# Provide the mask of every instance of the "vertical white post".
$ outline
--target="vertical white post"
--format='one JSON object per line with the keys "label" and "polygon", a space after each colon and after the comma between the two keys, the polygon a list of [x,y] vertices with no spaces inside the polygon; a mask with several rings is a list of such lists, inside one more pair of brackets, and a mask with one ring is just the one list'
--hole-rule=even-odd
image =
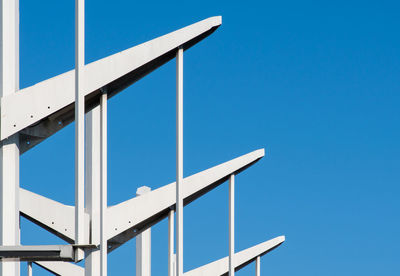
{"label": "vertical white post", "polygon": [[177,256],[177,276],[183,276],[183,194],[182,190],[183,178],[183,49],[179,48],[176,55],[176,179],[176,199],[177,231],[177,244],[176,248]]}
{"label": "vertical white post", "polygon": [[104,90],[101,96],[100,106],[101,120],[101,156],[100,154],[101,162],[101,180],[100,217],[101,224],[100,231],[100,243],[101,265],[101,271],[100,276],[107,276],[107,252],[108,250],[106,232],[105,234],[106,222],[107,198],[107,94]]}
{"label": "vertical white post", "polygon": [[33,276],[32,266],[32,262],[28,262],[27,265],[27,275],[29,276]]}
{"label": "vertical white post", "polygon": [[[100,106],[97,106],[86,115],[86,126],[85,130],[86,132],[85,139],[86,161],[85,200],[86,211],[89,215],[90,219],[90,239],[89,243],[91,244],[100,245],[100,171],[101,173],[100,164],[100,148],[101,144],[100,139],[101,132],[100,131]],[[85,276],[96,276],[100,275],[100,250],[86,250],[85,265]]]}
{"label": "vertical white post", "polygon": [[234,174],[230,174],[229,185],[229,276],[233,276],[235,272],[234,265],[234,250],[235,252],[234,245],[234,206],[235,186],[235,178]]}
{"label": "vertical white post", "polygon": [[256,269],[255,267],[256,272],[256,276],[260,276],[260,256],[258,256],[256,260]]}
{"label": "vertical white post", "polygon": [[[140,234],[136,236],[136,276],[151,276],[151,227]],[[151,191],[151,187],[143,186],[138,188],[136,194],[138,196],[140,196]]]}
{"label": "vertical white post", "polygon": [[[84,119],[85,107],[83,91],[84,47],[84,0],[75,0],[75,79],[75,244],[84,244],[84,183],[85,179],[84,170],[84,134]],[[79,249],[75,257],[78,261],[83,258],[83,250]]]}
{"label": "vertical white post", "polygon": [[[18,245],[20,241],[19,216],[19,135],[15,134],[1,142],[0,147],[0,245]],[[0,60],[1,64],[0,69],[0,98],[9,95],[18,91],[19,87],[19,0],[1,0],[1,38],[0,49],[1,47]],[[0,276],[16,276],[20,274],[20,266],[19,262],[5,261],[0,261]]]}
{"label": "vertical white post", "polygon": [[174,254],[174,210],[170,210],[168,217],[168,276],[174,276],[174,262],[175,264],[174,257],[175,259]]}

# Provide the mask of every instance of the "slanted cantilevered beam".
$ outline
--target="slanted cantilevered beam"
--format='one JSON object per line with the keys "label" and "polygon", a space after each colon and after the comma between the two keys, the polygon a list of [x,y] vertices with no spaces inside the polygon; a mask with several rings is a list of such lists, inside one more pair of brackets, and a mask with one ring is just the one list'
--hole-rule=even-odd
{"label": "slanted cantilevered beam", "polygon": [[[71,244],[75,243],[75,236],[74,221],[75,215],[74,210],[75,210],[74,206],[65,205],[56,201],[47,198],[24,189],[20,187],[20,214],[24,217],[52,233]],[[89,241],[89,215],[85,212],[85,240]]]}
{"label": "slanted cantilevered beam", "polygon": [[[236,271],[251,263],[259,257],[264,255],[281,245],[285,240],[285,236],[280,236],[270,240],[239,252],[235,254],[234,260],[234,267]],[[184,276],[219,276],[228,274],[229,266],[228,256],[226,257],[184,273]],[[74,275],[75,276],[84,276],[84,269],[81,267],[71,263],[55,262],[35,262],[40,266],[57,275],[64,276]]]}
{"label": "slanted cantilevered beam", "polygon": [[[175,183],[172,183],[152,191],[139,197],[135,197],[131,199],[114,206],[108,207],[107,212],[107,223],[106,234],[108,241],[109,251],[113,250],[143,231],[167,217],[170,210],[175,208],[176,199],[175,194]],[[62,204],[52,200],[20,188],[20,194],[21,198],[20,203],[20,211],[21,215],[70,243],[74,243],[74,207]],[[183,182],[183,190],[184,206],[213,189],[227,180],[232,173],[237,174],[244,170],[256,162],[264,156],[264,149],[260,149],[185,178]],[[85,235],[89,234],[89,218],[87,214],[86,219]]]}
{"label": "slanted cantilevered beam", "polygon": [[[135,82],[175,57],[176,49],[181,48],[186,50],[209,35],[221,25],[221,16],[209,18],[113,55],[88,64],[83,68],[84,78],[83,91],[85,98],[85,112],[89,111],[98,104],[102,89],[106,89],[109,98],[131,85]],[[0,141],[20,131],[20,150],[21,154],[63,128],[74,120],[74,85],[75,79],[74,70],[67,72],[36,84],[9,95],[2,97],[0,106],[2,122],[0,128]]]}
{"label": "slanted cantilevered beam", "polygon": [[[280,236],[270,240],[252,247],[239,252],[234,254],[234,266],[235,272],[257,259],[258,256],[262,256],[281,245],[285,240],[285,236]],[[226,257],[221,259],[200,267],[184,273],[184,276],[215,276],[228,275],[229,269],[229,261],[228,257]]]}

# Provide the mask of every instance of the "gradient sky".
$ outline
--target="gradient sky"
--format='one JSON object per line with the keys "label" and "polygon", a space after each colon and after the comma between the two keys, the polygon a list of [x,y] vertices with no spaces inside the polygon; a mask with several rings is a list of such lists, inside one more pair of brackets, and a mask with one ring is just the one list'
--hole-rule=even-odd
{"label": "gradient sky", "polygon": [[[343,276],[399,275],[400,229],[400,180],[400,130],[399,126],[400,82],[400,5],[398,1],[170,1],[86,0],[86,62],[94,61],[211,16],[223,15],[223,24],[215,33],[184,54],[184,176],[189,175],[259,148],[266,148],[266,155],[261,161],[238,176],[236,190],[236,249],[240,250],[280,235],[286,235],[286,241],[281,247],[262,258],[262,275]],[[109,205],[134,197],[137,187],[145,185],[155,189],[175,180],[175,63],[174,59],[109,101]],[[74,68],[74,1],[36,1],[20,0],[20,86],[26,87]],[[74,128],[72,124],[21,157],[21,186],[40,194],[67,204],[74,203]],[[226,183],[186,207],[184,213],[184,271],[192,269],[228,254],[228,187]],[[165,220],[152,228],[152,270],[154,276],[167,274],[167,224]],[[109,275],[135,275],[135,241],[133,240],[109,255]],[[60,240],[22,218],[22,243],[27,244],[58,244]],[[254,275],[254,264],[236,274],[240,276]],[[35,266],[33,275],[50,275]]]}

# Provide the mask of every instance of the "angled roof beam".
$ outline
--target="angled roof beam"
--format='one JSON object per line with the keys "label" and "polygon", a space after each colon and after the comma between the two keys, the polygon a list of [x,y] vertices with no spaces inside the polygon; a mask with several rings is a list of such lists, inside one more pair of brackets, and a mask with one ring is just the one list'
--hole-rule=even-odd
{"label": "angled roof beam", "polygon": [[[266,254],[281,245],[285,240],[285,236],[280,236],[270,240],[252,247],[239,252],[234,254],[234,262],[235,272],[252,262],[255,261],[258,256],[262,256]],[[229,267],[229,261],[228,257],[226,257],[221,259],[200,267],[184,273],[185,276],[215,276],[228,275]]]}
{"label": "angled roof beam", "polygon": [[[221,25],[221,16],[209,18],[126,50],[110,56],[88,64],[84,68],[84,79],[85,111],[87,112],[99,104],[101,90],[107,90],[108,98],[113,96],[175,57],[176,49],[181,48],[186,50],[209,35]],[[75,79],[74,70],[70,71],[28,87],[10,95],[1,98],[0,108],[1,112],[0,141],[20,131],[20,155],[26,151],[63,128],[74,120],[74,83]]]}
{"label": "angled roof beam", "polygon": [[[255,260],[258,256],[262,256],[276,248],[284,242],[285,236],[281,236],[236,253],[235,254],[235,271],[239,270]],[[228,256],[219,260],[184,273],[184,276],[216,276],[227,275],[228,271]],[[59,262],[35,262],[40,266],[52,273],[57,275],[64,276],[72,275],[79,276],[84,276],[84,269],[77,265],[71,263]]]}
{"label": "angled roof beam", "polygon": [[[108,238],[109,251],[113,250],[143,231],[167,217],[170,210],[175,208],[175,183],[171,183],[141,196],[136,197],[116,205],[108,207],[107,214],[107,225],[106,234]],[[31,192],[21,188],[20,191],[20,214],[24,217],[70,243],[74,243],[74,207],[62,204]],[[213,189],[227,180],[232,173],[237,174],[256,162],[264,156],[264,149],[260,149],[185,178],[183,183],[184,205],[186,205]],[[89,218],[86,214],[85,238],[89,236]]]}

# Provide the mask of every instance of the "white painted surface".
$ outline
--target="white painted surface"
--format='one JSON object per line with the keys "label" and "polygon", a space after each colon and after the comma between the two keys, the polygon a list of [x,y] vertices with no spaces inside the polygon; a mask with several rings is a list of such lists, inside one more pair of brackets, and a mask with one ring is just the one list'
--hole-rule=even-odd
{"label": "white painted surface", "polygon": [[256,258],[255,267],[256,276],[260,276],[260,264],[261,266],[260,260],[260,256],[259,256]]}
{"label": "white painted surface", "polygon": [[[164,213],[170,214],[170,209],[174,207],[176,196],[175,182],[159,188],[139,197],[135,197],[129,200],[114,206],[108,207],[107,214],[108,223],[110,224],[109,240],[123,232],[129,229],[133,229],[137,225],[149,219],[150,217]],[[260,149],[234,159],[211,168],[188,177],[184,179],[183,192],[185,198],[192,196],[198,192],[206,189],[225,178],[226,178],[258,160],[264,156],[264,150]],[[21,210],[24,214],[34,218],[49,227],[53,226],[48,218],[46,220],[45,209],[57,209],[55,213],[60,212],[64,214],[59,216],[56,221],[60,220],[67,225],[68,220],[73,225],[73,207],[61,204],[28,191],[21,188],[20,191],[21,195],[24,199],[21,203]],[[56,262],[45,263],[39,262],[43,266],[50,265],[49,270],[58,271],[57,273],[61,275],[83,275],[83,269],[76,265],[67,263],[60,263],[59,267]],[[81,274],[67,274],[71,271],[79,271],[79,267],[82,270]],[[228,271],[228,263],[226,263],[226,271]],[[73,233],[69,233],[73,240]],[[177,275],[175,270],[172,275]],[[67,222],[62,220],[67,218]],[[173,265],[174,270],[177,265]],[[52,218],[54,219],[55,215],[54,213]],[[57,227],[58,230],[63,227]]]}
{"label": "white painted surface", "polygon": [[[151,228],[149,228],[136,236],[136,276],[151,276]],[[136,194],[138,196],[140,196],[151,191],[150,187],[145,186],[141,186],[143,187],[138,188]]]}
{"label": "white painted surface", "polygon": [[[107,212],[107,220],[106,235],[109,240],[129,229],[134,229],[135,226],[147,220],[153,216],[164,213],[167,218],[170,208],[176,204],[176,192],[175,183],[171,183],[141,196],[133,198],[116,205],[108,207]],[[23,215],[36,222],[44,225],[56,233],[62,238],[69,242],[74,241],[74,207],[62,204],[21,188],[20,189],[20,210]],[[255,162],[264,156],[264,149],[260,149],[241,156],[185,178],[183,188],[183,197],[187,198],[201,191],[209,189],[219,181]],[[89,234],[89,216],[86,214],[86,233]]]}
{"label": "white painted surface", "polygon": [[[84,127],[85,103],[83,89],[84,75],[83,77],[84,59],[84,5],[85,7],[84,0],[75,0],[75,122],[76,120],[75,129],[75,240],[76,244],[84,244],[84,205],[85,173],[85,125]],[[76,251],[76,259],[80,260],[84,258],[84,252],[81,248]]]}
{"label": "white painted surface", "polygon": [[[139,45],[97,61],[85,65],[84,70],[84,74],[83,93],[85,96],[105,86],[115,80],[174,50],[186,42],[198,37],[213,28],[218,27],[221,23],[221,16],[209,18]],[[74,70],[67,72],[23,89],[14,95],[1,98],[1,113],[2,123],[0,127],[0,139],[2,140],[23,129],[48,117],[55,112],[75,102],[74,86],[75,78]],[[17,110],[15,106],[21,106]]]}
{"label": "white painted surface", "polygon": [[[100,107],[98,106],[86,115],[86,141],[85,139],[86,147],[86,158],[85,162],[86,164],[85,199],[86,213],[90,220],[90,225],[89,229],[84,228],[86,233],[90,231],[90,240],[84,243],[99,245],[100,243],[100,163],[100,144],[101,146],[100,137]],[[100,250],[86,250],[85,265],[85,276],[96,276],[100,275]],[[88,238],[88,234],[84,236]]]}
{"label": "white painted surface", "polygon": [[234,259],[235,251],[234,246],[235,242],[235,237],[234,233],[235,227],[234,221],[235,213],[234,214],[235,208],[234,204],[235,190],[235,178],[234,174],[231,174],[229,180],[229,276],[233,276],[235,274]]}
{"label": "white painted surface", "polygon": [[100,276],[107,276],[107,260],[108,248],[107,241],[106,226],[108,222],[107,217],[107,153],[107,93],[103,92],[100,103],[101,125],[101,151],[100,155],[101,163],[101,179],[100,210],[100,255],[101,263]]}
{"label": "white painted surface", "polygon": [[175,276],[175,263],[174,244],[174,210],[170,209],[168,216],[168,276]]}
{"label": "white painted surface", "polygon": [[176,248],[177,262],[176,260],[177,270],[177,276],[183,276],[183,195],[182,191],[183,179],[183,49],[179,48],[176,55],[176,202],[176,212],[177,216],[176,223],[176,244],[177,242]]}
{"label": "white painted surface", "polygon": [[[15,133],[6,140],[3,140],[0,146],[0,239],[0,245],[16,245],[20,244],[19,211],[19,136]],[[0,95],[2,98],[18,94],[14,92],[19,91],[19,0],[1,0],[1,21],[0,65]],[[0,276],[11,276],[20,275],[20,265],[18,262],[6,261],[0,261]],[[5,123],[1,116],[1,126]],[[8,106],[16,111],[15,106]],[[9,127],[14,128],[14,124]]]}
{"label": "white painted surface", "polygon": [[[267,253],[271,250],[277,247],[285,241],[285,236],[280,236],[270,240],[239,252],[235,253],[234,264],[235,269],[237,269],[248,262],[253,261],[259,256],[261,256]],[[205,265],[187,272],[183,275],[188,276],[217,276],[226,275],[229,271],[229,256]]]}
{"label": "white painted surface", "polygon": [[27,275],[29,276],[33,276],[32,263],[33,262],[28,262],[27,265]]}

